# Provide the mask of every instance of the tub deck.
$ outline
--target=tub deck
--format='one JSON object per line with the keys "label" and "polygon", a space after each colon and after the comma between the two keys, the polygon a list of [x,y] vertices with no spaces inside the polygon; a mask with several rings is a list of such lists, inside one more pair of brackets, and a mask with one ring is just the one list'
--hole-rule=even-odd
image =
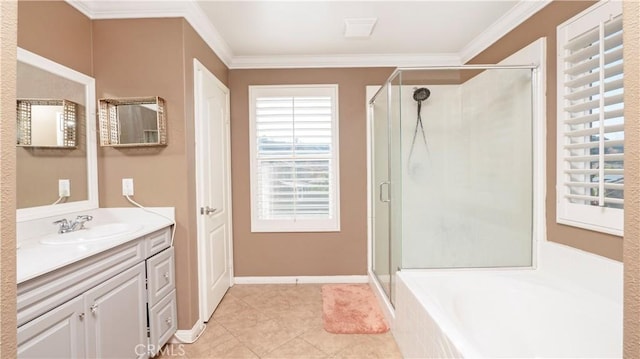
{"label": "tub deck", "polygon": [[[576,258],[571,256],[586,254],[569,252],[553,247],[542,252],[561,250],[560,253],[550,253],[538,269],[436,270],[413,270],[398,272],[396,288],[396,306],[393,332],[404,356],[408,358],[446,357],[487,358],[621,358],[623,348],[622,263],[592,257]],[[562,270],[564,266],[571,266],[571,270]],[[561,258],[562,263],[551,263]],[[578,277],[592,275],[591,279]],[[583,271],[575,270],[586,265]],[[598,265],[603,265],[598,275]],[[612,276],[607,283],[607,275]]]}

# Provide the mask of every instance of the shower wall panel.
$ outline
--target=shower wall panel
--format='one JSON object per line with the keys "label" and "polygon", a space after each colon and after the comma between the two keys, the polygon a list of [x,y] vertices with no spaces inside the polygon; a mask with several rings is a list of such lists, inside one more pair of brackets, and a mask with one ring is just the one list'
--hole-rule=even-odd
{"label": "shower wall panel", "polygon": [[426,145],[417,122],[417,105],[411,96],[416,86],[403,86],[402,113],[402,207],[403,217],[402,262],[404,268],[439,268],[474,267],[531,266],[532,242],[532,133],[531,70],[485,70],[462,85],[427,85],[432,94],[422,105],[422,119],[426,140]]}

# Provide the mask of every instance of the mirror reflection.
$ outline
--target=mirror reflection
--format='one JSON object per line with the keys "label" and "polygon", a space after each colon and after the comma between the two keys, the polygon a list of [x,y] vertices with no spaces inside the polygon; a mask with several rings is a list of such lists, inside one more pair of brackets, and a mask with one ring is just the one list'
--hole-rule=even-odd
{"label": "mirror reflection", "polygon": [[121,99],[100,99],[100,118],[101,140],[102,146],[151,146],[166,145],[166,134],[164,108],[164,100],[159,97],[151,97],[147,98]]}
{"label": "mirror reflection", "polygon": [[[87,144],[85,136],[74,136],[75,147],[69,146],[58,147],[58,130],[53,128],[53,123],[64,132],[64,118],[62,127],[58,127],[58,115],[62,110],[63,116],[66,100],[73,104],[75,108],[74,130],[66,133],[82,134],[86,133],[86,86],[82,84],[32,65],[18,61],[17,70],[17,98],[25,99],[22,104],[31,106],[31,145],[22,144],[16,148],[17,172],[17,208],[21,209],[49,205],[59,200],[59,180],[68,180],[70,185],[70,196],[63,198],[59,203],[82,201],[88,200]],[[47,138],[46,143],[54,143],[55,136],[55,145],[33,145],[40,141],[40,137]],[[50,119],[55,116],[55,121],[39,121],[41,115]],[[19,136],[25,143],[27,135],[23,131]],[[18,125],[26,123],[26,118],[18,121]],[[65,124],[71,128],[70,123]]]}
{"label": "mirror reflection", "polygon": [[72,148],[76,146],[76,119],[77,103],[66,100],[17,99],[17,146],[46,147],[70,147]]}
{"label": "mirror reflection", "polygon": [[117,107],[117,116],[119,120],[120,132],[120,139],[119,143],[123,144],[140,143],[158,143],[157,104],[125,104]]}

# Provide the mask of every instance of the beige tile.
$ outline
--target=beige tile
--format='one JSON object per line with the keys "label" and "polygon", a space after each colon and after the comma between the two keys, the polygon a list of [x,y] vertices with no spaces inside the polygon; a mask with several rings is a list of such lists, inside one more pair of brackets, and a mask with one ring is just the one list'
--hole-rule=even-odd
{"label": "beige tile", "polygon": [[264,294],[266,289],[270,285],[258,284],[253,285],[235,285],[228,290],[226,294],[232,296],[236,298],[241,299],[248,296],[259,296]]}
{"label": "beige tile", "polygon": [[230,316],[232,317],[236,316],[241,315],[248,310],[253,308],[242,300],[235,297],[229,295],[225,295],[214,312],[212,316],[213,319],[218,319],[226,316]]}
{"label": "beige tile", "polygon": [[270,301],[253,306],[255,308],[271,318],[280,318],[293,317],[302,319],[318,317],[322,316],[322,303],[316,303],[304,302],[294,298],[280,296],[270,297]]}
{"label": "beige tile", "polygon": [[265,359],[323,359],[327,357],[326,354],[304,340],[299,338],[295,338],[290,341],[285,343],[262,357]]}
{"label": "beige tile", "polygon": [[236,313],[235,315],[224,315],[214,319],[214,321],[227,329],[231,334],[235,336],[244,331],[253,330],[252,328],[257,327],[258,323],[273,319],[258,310],[248,307],[244,311]]}
{"label": "beige tile", "polygon": [[301,335],[315,328],[322,326],[322,321],[321,314],[314,316],[309,316],[308,313],[292,313],[289,315],[285,315],[279,316],[276,320],[281,324],[293,332],[297,335]]}
{"label": "beige tile", "polygon": [[332,358],[340,359],[380,358],[383,359],[402,359],[402,356],[391,334],[389,333],[382,334],[360,335],[352,344],[335,354]]}
{"label": "beige tile", "polygon": [[320,324],[315,326],[301,335],[300,337],[325,353],[331,355],[335,354],[353,344],[361,335],[355,334],[333,334],[325,331],[320,321]]}
{"label": "beige tile", "polygon": [[223,352],[219,351],[212,351],[204,353],[201,358],[212,359],[256,359],[261,358],[249,349],[243,345],[239,344]]}
{"label": "beige tile", "polygon": [[170,351],[166,349],[156,358],[185,358],[189,359],[210,358],[266,358],[284,358],[316,359],[333,357],[338,358],[402,358],[390,333],[379,335],[344,335],[327,333],[322,326],[322,308],[321,285],[308,285],[237,285],[230,289],[218,307],[201,338],[195,344],[173,345]]}
{"label": "beige tile", "polygon": [[207,357],[213,355],[221,355],[240,345],[240,342],[222,326],[214,322],[209,322],[202,336],[194,344],[184,344],[183,348],[189,358]]}
{"label": "beige tile", "polygon": [[188,358],[186,355],[186,350],[185,352],[184,347],[177,344],[166,344],[157,354],[153,359],[157,359],[178,358]]}
{"label": "beige tile", "polygon": [[250,349],[255,353],[260,356],[265,354],[294,338],[299,334],[276,320],[271,319],[257,322],[254,326],[243,328],[237,328],[231,332],[241,343]]}

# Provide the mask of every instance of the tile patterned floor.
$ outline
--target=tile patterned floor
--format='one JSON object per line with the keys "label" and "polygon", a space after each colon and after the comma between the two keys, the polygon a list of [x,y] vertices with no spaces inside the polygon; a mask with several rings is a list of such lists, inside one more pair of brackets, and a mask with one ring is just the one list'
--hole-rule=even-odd
{"label": "tile patterned floor", "polygon": [[216,310],[201,338],[195,344],[186,344],[181,347],[175,344],[166,346],[157,358],[220,358],[309,359],[376,358],[393,359],[402,357],[391,333],[366,335],[352,334],[332,334],[325,331],[322,326],[322,309],[321,284],[304,284],[302,285],[236,285],[229,290]]}

